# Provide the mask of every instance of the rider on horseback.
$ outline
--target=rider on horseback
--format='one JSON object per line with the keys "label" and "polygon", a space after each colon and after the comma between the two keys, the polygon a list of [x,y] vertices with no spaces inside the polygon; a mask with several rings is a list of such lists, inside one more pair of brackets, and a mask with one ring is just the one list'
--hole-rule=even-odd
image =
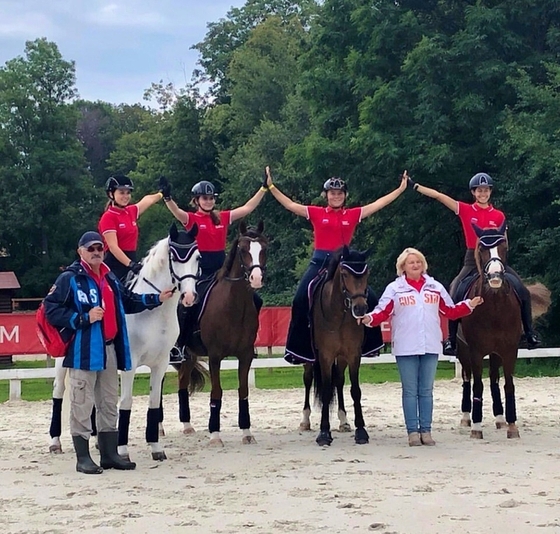
{"label": "rider on horseback", "polygon": [[[198,227],[197,242],[201,258],[200,262],[201,274],[200,279],[205,287],[200,293],[207,289],[210,281],[214,275],[222,266],[226,256],[225,251],[226,245],[227,231],[230,224],[248,215],[255,210],[264,196],[267,190],[264,184],[244,205],[233,209],[220,211],[216,210],[215,205],[218,194],[215,187],[211,182],[203,180],[195,184],[191,191],[192,197],[191,204],[197,211],[188,212],[180,208],[171,197],[171,184],[162,176],[160,182],[160,188],[163,192],[165,204],[174,216],[189,230],[196,223]],[[170,356],[170,363],[180,363],[185,355],[184,348],[192,338],[200,308],[195,305],[189,308],[179,307],[179,320],[181,331],[176,346],[172,350]],[[258,311],[262,306],[262,298],[255,292],[254,297]]]}
{"label": "rider on horseback", "polygon": [[[337,176],[329,179],[323,185],[323,195],[327,201],[327,207],[301,205],[293,201],[279,190],[273,183],[269,168],[267,166],[268,187],[273,196],[288,210],[309,220],[313,227],[314,241],[314,251],[310,263],[299,284],[292,305],[292,314],[287,338],[285,360],[294,364],[313,362],[315,358],[312,347],[309,320],[309,310],[308,287],[310,283],[327,264],[332,253],[344,245],[349,245],[355,229],[359,222],[393,202],[407,187],[407,175],[405,171],[402,177],[400,186],[390,193],[363,207],[349,208],[345,206],[347,195],[347,184]],[[376,356],[383,345],[380,328],[366,329],[362,352],[362,356]],[[372,310],[378,302],[372,290],[368,290],[368,310]]]}
{"label": "rider on horseback", "polygon": [[[477,238],[471,223],[481,228],[499,228],[505,221],[505,215],[490,204],[493,185],[493,179],[486,173],[477,173],[469,180],[469,188],[475,201],[472,205],[455,200],[439,191],[421,185],[410,180],[409,182],[415,190],[424,195],[437,200],[453,211],[460,218],[467,248],[462,269],[452,282],[450,286],[450,293],[455,302],[462,300],[470,282],[477,271],[474,253],[477,242]],[[534,349],[540,346],[540,339],[532,328],[531,305],[531,299],[530,294],[519,276],[511,267],[507,265],[506,270],[510,275],[509,280],[512,284],[521,302],[521,318],[528,349]],[[456,355],[456,340],[458,325],[458,321],[449,321],[449,336],[443,345],[443,354],[448,355]]]}

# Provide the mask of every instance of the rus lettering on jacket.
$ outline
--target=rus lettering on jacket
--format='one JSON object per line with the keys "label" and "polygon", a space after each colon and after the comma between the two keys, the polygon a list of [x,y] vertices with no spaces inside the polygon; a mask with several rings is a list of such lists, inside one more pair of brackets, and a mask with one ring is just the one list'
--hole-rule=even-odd
{"label": "rus lettering on jacket", "polygon": [[408,296],[400,296],[399,299],[399,305],[402,306],[413,306],[416,304],[416,300],[414,295],[410,295]]}

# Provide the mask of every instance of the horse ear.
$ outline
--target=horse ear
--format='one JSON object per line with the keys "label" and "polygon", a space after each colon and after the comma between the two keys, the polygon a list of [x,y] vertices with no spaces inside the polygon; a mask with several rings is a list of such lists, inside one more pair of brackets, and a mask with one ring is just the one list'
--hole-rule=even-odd
{"label": "horse ear", "polygon": [[178,231],[176,226],[175,223],[172,223],[169,230],[169,235],[172,240],[175,240],[178,236]]}
{"label": "horse ear", "polygon": [[471,225],[477,236],[478,237],[480,238],[483,234],[483,229],[480,228],[480,227],[473,223],[471,223]]}
{"label": "horse ear", "polygon": [[342,255],[341,258],[348,257],[350,253],[349,248],[346,244],[343,247]]}
{"label": "horse ear", "polygon": [[188,233],[193,239],[196,238],[196,237],[198,233],[198,227],[197,223],[194,223],[192,227],[188,232]]}
{"label": "horse ear", "polygon": [[261,219],[258,223],[257,228],[257,232],[260,234],[262,234],[264,230],[264,221]]}
{"label": "horse ear", "polygon": [[242,219],[239,223],[239,227],[238,225],[240,235],[244,235],[247,231],[247,227],[246,223],[244,219]]}

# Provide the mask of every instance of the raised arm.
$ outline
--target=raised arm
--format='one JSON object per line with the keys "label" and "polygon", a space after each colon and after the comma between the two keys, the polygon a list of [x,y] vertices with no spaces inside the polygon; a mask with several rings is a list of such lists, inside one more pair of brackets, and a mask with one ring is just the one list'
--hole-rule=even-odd
{"label": "raised arm", "polygon": [[408,179],[408,175],[406,169],[403,173],[399,187],[390,193],[380,198],[373,202],[362,207],[362,211],[361,218],[365,218],[380,210],[388,205],[401,195],[407,187]]}
{"label": "raised arm", "polygon": [[281,205],[293,213],[299,216],[306,217],[308,216],[307,207],[301,204],[297,203],[293,201],[279,190],[273,183],[271,175],[269,166],[266,167],[267,183],[268,188],[271,193]]}
{"label": "raised arm", "polygon": [[129,267],[132,262],[129,257],[123,252],[118,243],[116,231],[106,231],[103,235],[107,244],[109,250],[116,259],[125,266]]}
{"label": "raised arm", "polygon": [[164,200],[167,207],[177,220],[179,220],[183,225],[187,224],[189,216],[188,212],[178,207],[175,201],[170,197]]}
{"label": "raised arm", "polygon": [[409,179],[409,183],[415,191],[417,191],[423,195],[428,197],[433,198],[439,201],[456,214],[458,213],[458,202],[452,198],[434,189],[426,187],[414,182],[412,179]]}
{"label": "raised arm", "polygon": [[263,185],[244,205],[237,208],[232,209],[230,213],[230,221],[233,222],[246,216],[256,209],[259,204],[266,193],[267,189]]}
{"label": "raised arm", "polygon": [[142,198],[136,205],[138,208],[138,218],[150,207],[158,202],[163,196],[162,192],[158,192],[158,193],[147,195]]}

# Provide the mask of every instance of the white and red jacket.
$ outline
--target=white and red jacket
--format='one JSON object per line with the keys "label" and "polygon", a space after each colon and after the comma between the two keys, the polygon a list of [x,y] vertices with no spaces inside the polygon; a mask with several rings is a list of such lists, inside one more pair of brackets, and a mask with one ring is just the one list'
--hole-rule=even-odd
{"label": "white and red jacket", "polygon": [[418,289],[409,284],[404,274],[387,286],[376,307],[370,315],[372,321],[368,326],[377,326],[391,318],[392,351],[395,356],[420,355],[429,353],[440,354],[441,350],[442,334],[439,313],[450,319],[455,320],[472,313],[473,308],[468,300],[455,304],[443,285],[425,273],[423,276],[424,284]]}

